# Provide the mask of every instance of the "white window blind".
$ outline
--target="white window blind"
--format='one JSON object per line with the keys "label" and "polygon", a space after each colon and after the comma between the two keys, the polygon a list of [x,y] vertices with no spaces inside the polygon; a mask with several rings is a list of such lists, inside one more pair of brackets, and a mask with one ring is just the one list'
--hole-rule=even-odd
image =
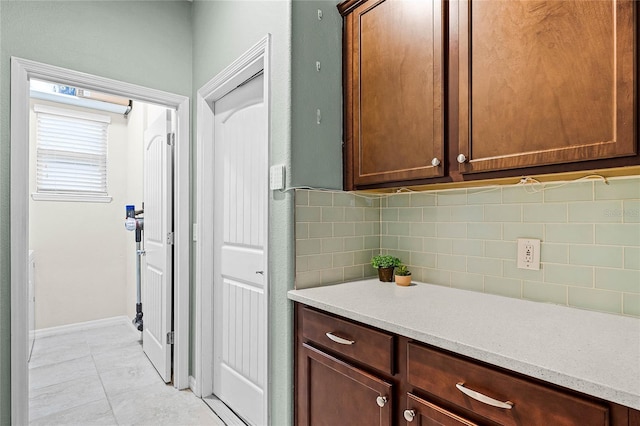
{"label": "white window blind", "polygon": [[63,109],[40,105],[35,105],[34,110],[37,114],[37,151],[36,184],[38,194],[56,194],[73,196],[107,196],[107,134],[110,117],[106,116]]}

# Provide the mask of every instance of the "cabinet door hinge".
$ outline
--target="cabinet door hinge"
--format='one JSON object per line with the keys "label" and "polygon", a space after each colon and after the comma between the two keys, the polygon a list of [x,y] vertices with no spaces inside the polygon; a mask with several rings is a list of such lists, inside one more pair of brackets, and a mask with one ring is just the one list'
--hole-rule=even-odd
{"label": "cabinet door hinge", "polygon": [[174,335],[174,331],[169,331],[171,332],[167,332],[167,344],[172,345],[174,344],[175,337]]}
{"label": "cabinet door hinge", "polygon": [[167,235],[167,244],[172,245],[174,244],[174,232],[169,232]]}
{"label": "cabinet door hinge", "polygon": [[174,146],[175,144],[175,133],[171,132],[173,133],[167,133],[167,144],[170,146]]}

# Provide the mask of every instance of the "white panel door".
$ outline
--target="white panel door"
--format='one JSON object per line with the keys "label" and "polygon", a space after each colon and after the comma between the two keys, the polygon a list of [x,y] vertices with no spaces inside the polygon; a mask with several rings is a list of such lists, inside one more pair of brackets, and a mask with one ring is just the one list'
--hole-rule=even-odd
{"label": "white panel door", "polygon": [[171,382],[171,347],[167,342],[167,333],[171,331],[172,309],[172,259],[173,247],[169,240],[172,229],[172,148],[167,142],[167,134],[171,132],[170,111],[159,117],[144,131],[144,247],[146,253],[141,292],[143,315],[143,350],[165,382]]}
{"label": "white panel door", "polygon": [[213,380],[214,394],[248,423],[256,425],[266,424],[264,394],[266,372],[266,307],[265,292],[267,281],[265,252],[268,186],[267,177],[267,122],[263,91],[263,77],[259,76],[241,85],[214,104],[214,201],[214,375]]}

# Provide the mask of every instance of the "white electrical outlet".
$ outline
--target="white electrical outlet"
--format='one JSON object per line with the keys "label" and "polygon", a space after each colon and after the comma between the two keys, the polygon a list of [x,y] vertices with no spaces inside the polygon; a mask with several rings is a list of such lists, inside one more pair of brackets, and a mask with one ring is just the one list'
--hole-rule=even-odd
{"label": "white electrical outlet", "polygon": [[517,268],[523,269],[536,270],[540,270],[540,239],[535,239],[519,238],[517,241],[518,252],[517,250]]}
{"label": "white electrical outlet", "polygon": [[285,165],[275,165],[270,167],[270,190],[280,190],[284,189],[285,173]]}

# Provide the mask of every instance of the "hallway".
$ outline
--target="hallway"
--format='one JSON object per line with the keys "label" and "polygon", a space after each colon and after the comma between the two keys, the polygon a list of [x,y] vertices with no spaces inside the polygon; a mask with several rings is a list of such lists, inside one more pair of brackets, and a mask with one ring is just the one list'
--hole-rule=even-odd
{"label": "hallway", "polygon": [[179,391],[163,382],[143,352],[139,335],[124,317],[122,322],[36,339],[29,365],[30,394],[29,403],[30,425],[226,425],[201,399],[194,396],[189,390]]}

